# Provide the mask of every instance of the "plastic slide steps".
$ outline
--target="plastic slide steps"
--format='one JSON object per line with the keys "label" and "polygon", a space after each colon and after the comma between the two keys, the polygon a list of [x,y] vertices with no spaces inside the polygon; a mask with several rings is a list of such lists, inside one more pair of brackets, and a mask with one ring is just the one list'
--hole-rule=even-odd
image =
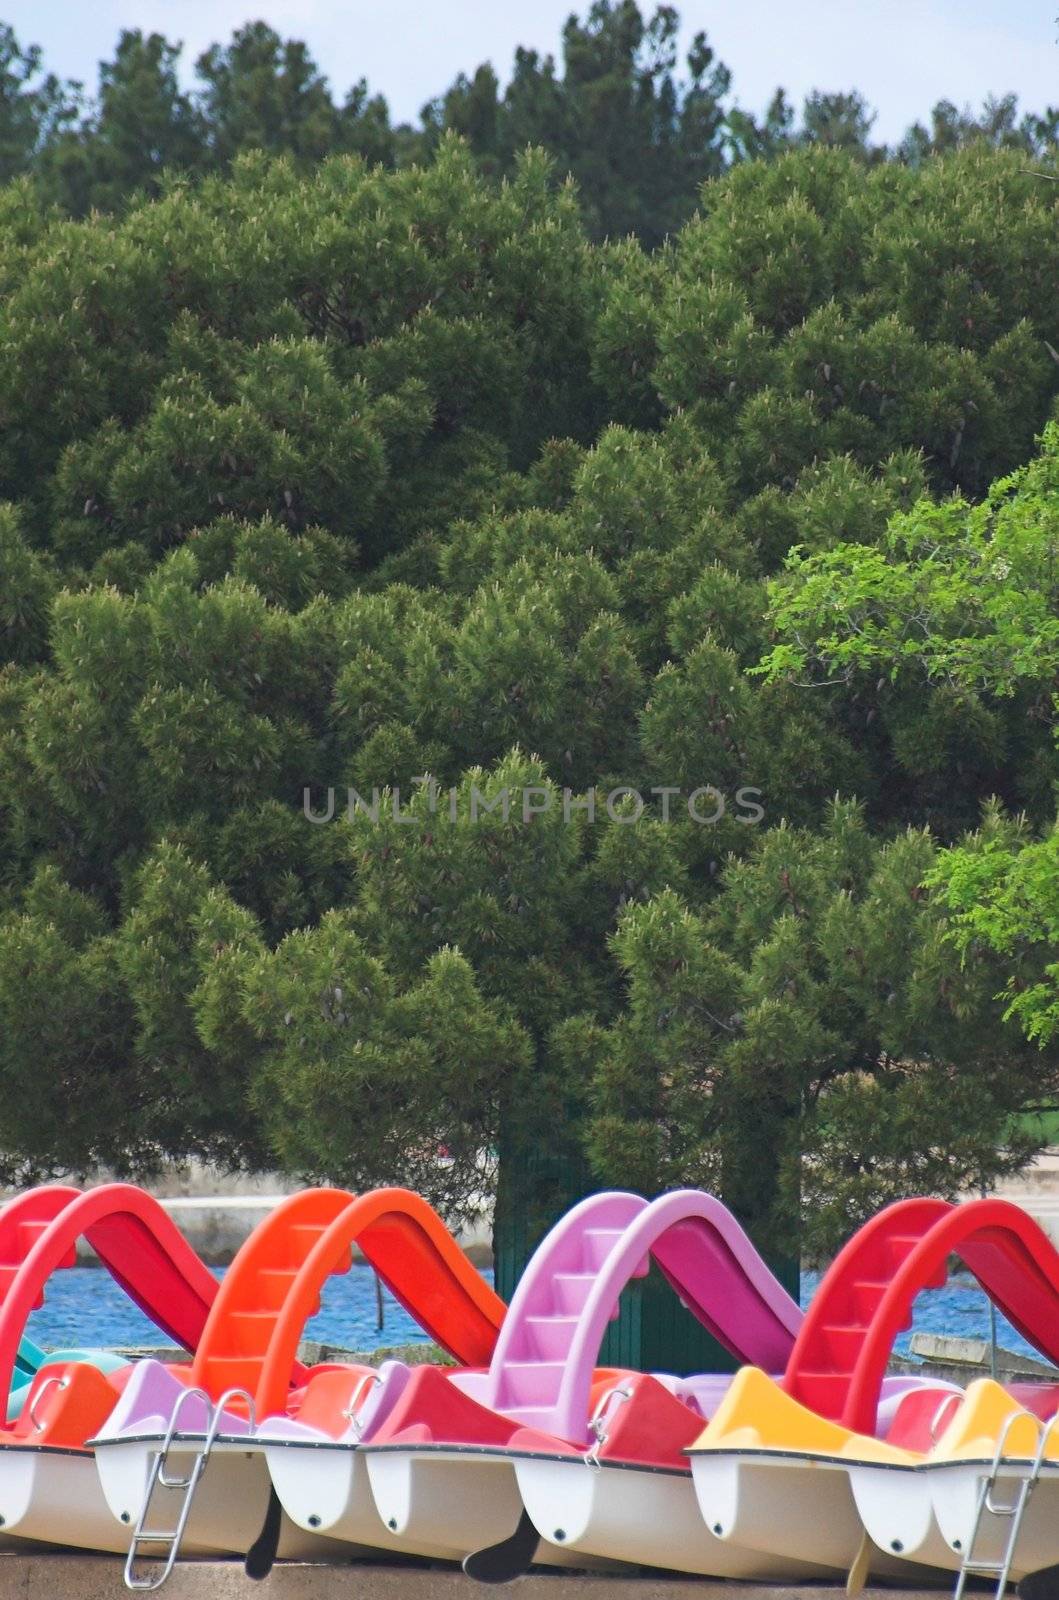
{"label": "plastic slide steps", "polygon": [[[780,1386],[760,1372],[743,1372],[691,1452],[693,1477],[705,1521],[729,1541],[797,1560],[811,1551],[841,1570],[870,1556],[872,1571],[893,1571],[895,1558],[944,1561],[945,1551],[917,1478],[908,1476],[945,1423],[953,1404],[940,1384],[931,1398],[905,1399],[902,1425],[897,1427],[885,1402],[884,1375],[897,1333],[910,1325],[913,1301],[921,1289],[944,1285],[949,1255],[958,1255],[1022,1334],[1053,1361],[1059,1352],[1059,1256],[1035,1221],[1011,1203],[987,1198],[956,1206],[937,1200],[911,1200],[888,1207],[862,1229],[835,1259],[812,1301]],[[870,1519],[881,1549],[863,1549],[864,1523],[858,1505],[869,1480],[905,1509],[905,1531],[881,1508]],[[886,1455],[891,1446],[904,1446],[904,1455]],[[934,1434],[923,1438],[924,1417]],[[849,1462],[859,1462],[854,1483]]]}
{"label": "plastic slide steps", "polygon": [[[81,1192],[76,1187],[61,1185],[43,1185],[27,1191],[7,1202],[0,1209],[0,1301],[12,1283],[24,1259],[43,1231],[59,1212]],[[16,1351],[8,1396],[5,1421],[10,1425],[17,1419],[37,1373],[48,1362],[83,1360],[105,1372],[116,1370],[125,1364],[121,1358],[103,1350],[73,1348],[48,1354],[23,1334]],[[76,1250],[71,1250],[60,1264],[64,1267],[76,1265]],[[44,1302],[42,1293],[35,1303],[34,1310]]]}
{"label": "plastic slide steps", "polygon": [[1030,1343],[1051,1361],[1059,1358],[1059,1255],[1037,1223],[1012,1202],[981,1198],[955,1207],[941,1200],[909,1200],[889,1206],[863,1228],[838,1255],[821,1282],[797,1340],[783,1380],[785,1391],[810,1409],[864,1434],[874,1431],[876,1409],[883,1375],[898,1333],[910,1325],[913,1300],[922,1289],[945,1285],[949,1255],[958,1255],[1002,1313]]}
{"label": "plastic slide steps", "polygon": [[[13,1198],[0,1209],[0,1302],[15,1278],[24,1259],[43,1231],[55,1217],[80,1191],[70,1185],[39,1186]],[[9,1392],[5,1419],[9,1424],[17,1418],[36,1373],[50,1358],[27,1337],[23,1335],[16,1352]],[[125,1364],[107,1351],[79,1350],[56,1351],[55,1360],[87,1360],[106,1372]],[[72,1250],[63,1260],[62,1266],[73,1266],[76,1261],[76,1252]],[[44,1302],[41,1294],[34,1309]]]}
{"label": "plastic slide steps", "polygon": [[[348,1427],[351,1396],[361,1401],[377,1386],[377,1374],[363,1367],[318,1368],[310,1376],[297,1366],[295,1355],[304,1324],[319,1308],[321,1290],[331,1274],[349,1269],[355,1244],[398,1299],[436,1341],[461,1361],[489,1360],[506,1306],[470,1263],[432,1208],[413,1192],[393,1187],[356,1197],[337,1189],[312,1190],[284,1201],[239,1251],[223,1281],[188,1378],[204,1397],[187,1396],[179,1378],[149,1362],[141,1363],[96,1441],[98,1469],[115,1516],[134,1518],[146,1495],[151,1458],[180,1405],[177,1462],[201,1455],[211,1421],[216,1435],[189,1521],[187,1547],[245,1552],[262,1528],[271,1485],[263,1446],[246,1450],[255,1420],[267,1418],[282,1436],[282,1419],[319,1405],[322,1395],[343,1395]],[[277,1549],[282,1556],[321,1552],[326,1531],[315,1511],[299,1526],[287,1518],[282,1522]],[[396,1384],[406,1369],[393,1363]]]}
{"label": "plastic slide steps", "polygon": [[[28,1254],[41,1235],[63,1209],[79,1196],[80,1191],[73,1187],[61,1185],[44,1185],[29,1190],[5,1203],[0,1212],[0,1302],[1,1304]],[[76,1250],[71,1248],[58,1265],[71,1268],[76,1262]],[[35,1304],[34,1309],[43,1302],[42,1297]]]}
{"label": "plastic slide steps", "polygon": [[[415,1372],[383,1424],[365,1432],[362,1449],[379,1515],[408,1549],[461,1558],[514,1539],[524,1510],[540,1534],[520,1535],[534,1559],[564,1564],[616,1559],[654,1565],[663,1547],[684,1570],[749,1575],[745,1562],[735,1572],[724,1550],[709,1550],[681,1451],[729,1380],[641,1379],[618,1373],[602,1383],[594,1367],[608,1320],[616,1315],[620,1293],[655,1260],[687,1306],[740,1359],[782,1364],[793,1347],[802,1313],[761,1261],[742,1229],[720,1201],[698,1191],[676,1191],[651,1202],[623,1191],[595,1196],[571,1210],[543,1241],[517,1287],[488,1372],[440,1382]],[[646,1437],[653,1423],[670,1441],[665,1496],[669,1520],[625,1517],[619,1503],[659,1488],[658,1454],[622,1463],[622,1476],[602,1469],[619,1459],[608,1452],[610,1416],[628,1408],[626,1440]],[[582,1475],[590,1512],[575,1531],[560,1508],[583,1489],[576,1476]],[[749,1565],[766,1576],[776,1565],[753,1558]]]}
{"label": "plastic slide steps", "polygon": [[[0,1391],[10,1390],[18,1374],[20,1349],[25,1357],[24,1328],[30,1312],[40,1305],[51,1273],[75,1263],[77,1240],[86,1238],[113,1276],[170,1339],[193,1348],[206,1322],[218,1285],[158,1202],[134,1185],[109,1184],[85,1193],[51,1186],[18,1198],[0,1212]],[[25,1400],[15,1421],[0,1432],[0,1516],[6,1537],[119,1549],[86,1441],[108,1416],[129,1373],[128,1366],[104,1374],[95,1356],[89,1363],[60,1352],[40,1366],[23,1390]],[[93,1544],[102,1532],[110,1543]]]}

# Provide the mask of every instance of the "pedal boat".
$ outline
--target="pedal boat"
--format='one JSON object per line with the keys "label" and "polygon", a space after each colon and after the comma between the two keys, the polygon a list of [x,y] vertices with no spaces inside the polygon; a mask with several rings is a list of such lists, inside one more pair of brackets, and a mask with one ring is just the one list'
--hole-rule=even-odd
{"label": "pedal boat", "polygon": [[[704,1521],[719,1540],[789,1561],[814,1562],[849,1577],[854,1589],[868,1577],[914,1579],[913,1552],[922,1576],[938,1565],[943,1552],[926,1493],[916,1487],[922,1447],[940,1407],[961,1400],[956,1386],[902,1378],[885,1378],[877,1418],[877,1437],[863,1436],[812,1412],[790,1397],[777,1382],[754,1367],[741,1369],[711,1422],[688,1450],[697,1501]],[[851,1482],[854,1471],[868,1467],[882,1494],[900,1491],[901,1533],[880,1546],[868,1538]]]}
{"label": "pedal boat", "polygon": [[[175,1482],[174,1488],[159,1484],[152,1495],[150,1521],[152,1528],[175,1529],[197,1459],[205,1455],[180,1546],[180,1555],[245,1554],[261,1533],[269,1503],[271,1486],[265,1454],[253,1437],[253,1419],[247,1396],[232,1392],[213,1404],[202,1390],[189,1386],[181,1375],[154,1360],[138,1361],[119,1399],[90,1442],[100,1486],[112,1527],[118,1529],[117,1549],[127,1552],[147,1495],[155,1458],[162,1454],[164,1475]],[[300,1529],[283,1515],[276,1552],[279,1559],[308,1560],[334,1555],[339,1547],[310,1528]],[[291,1407],[296,1410],[307,1385],[291,1394]],[[370,1369],[348,1369],[355,1379],[369,1373]],[[329,1374],[331,1368],[319,1368],[309,1374]]]}
{"label": "pedal boat", "polygon": [[702,1431],[703,1420],[732,1381],[730,1377],[674,1380],[639,1373],[622,1379],[600,1393],[588,1432],[588,1443],[575,1445],[527,1428],[514,1435],[509,1447],[522,1504],[544,1546],[703,1576],[763,1581],[820,1579],[832,1576],[829,1567],[814,1560],[794,1561],[717,1537],[700,1513],[686,1450]]}
{"label": "pedal boat", "polygon": [[[1003,1563],[1014,1531],[1018,1533],[1011,1553],[1011,1577],[1014,1582],[1059,1562],[1059,1385],[1013,1385],[1010,1391],[987,1378],[969,1385],[966,1399],[920,1470],[944,1544],[946,1559],[938,1564],[958,1571],[969,1554],[974,1563]],[[1016,1531],[1012,1514],[1024,1492],[1028,1497]],[[988,1491],[979,1517],[979,1502],[987,1485]]]}

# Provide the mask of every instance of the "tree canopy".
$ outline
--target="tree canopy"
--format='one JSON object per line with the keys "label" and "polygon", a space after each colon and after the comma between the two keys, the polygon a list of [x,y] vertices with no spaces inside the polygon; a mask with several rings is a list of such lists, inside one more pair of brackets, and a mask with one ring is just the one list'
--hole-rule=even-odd
{"label": "tree canopy", "polygon": [[[788,1244],[800,1194],[809,1247],[823,1252],[887,1197],[992,1182],[1032,1150],[1015,1114],[1056,1091],[1055,1032],[1011,1008],[1010,980],[1054,987],[1054,921],[1015,926],[1055,815],[1054,354],[1058,196],[1012,151],[974,147],[915,164],[873,163],[825,138],[709,179],[700,210],[662,247],[592,242],[576,195],[539,150],[496,177],[448,132],[423,165],[259,153],[78,221],[49,206],[25,178],[0,191],[0,1137],[8,1178],[103,1162],[143,1173],[163,1156],[196,1154],[367,1184],[404,1177],[456,1216],[534,1147],[606,1181],[653,1187],[700,1179],[721,1189],[765,1244]],[[997,937],[961,936],[968,903],[952,851],[971,851],[988,805]],[[292,128],[290,105],[232,84],[249,59],[221,52],[210,67],[227,117]],[[254,38],[255,71],[313,86],[308,63]],[[128,48],[130,77],[172,66]],[[543,1221],[555,1197],[543,1181],[531,1198]]]}
{"label": "tree canopy", "polygon": [[45,197],[76,217],[98,209],[121,210],[136,194],[158,195],[170,175],[192,179],[229,170],[237,157],[255,149],[288,156],[306,170],[328,155],[355,153],[391,168],[429,160],[448,133],[465,139],[480,171],[493,178],[512,175],[527,146],[543,148],[552,156],[558,178],[572,177],[578,185],[587,231],[596,239],[634,235],[653,249],[692,217],[702,183],[749,159],[770,158],[796,148],[840,149],[867,166],[885,162],[914,165],[971,145],[1009,149],[1052,164],[1059,130],[1059,107],[1021,111],[1014,94],[989,98],[977,114],[943,98],[892,147],[873,141],[874,112],[854,86],[814,88],[797,111],[780,86],[760,112],[740,105],[732,75],[701,31],[681,51],[681,15],[670,3],[642,12],[636,0],[591,0],[584,15],[571,14],[562,30],[557,56],[519,46],[504,82],[504,64],[471,63],[426,103],[414,123],[395,123],[383,95],[362,79],[337,95],[303,41],[284,38],[265,22],[251,21],[185,64],[181,43],[137,29],[122,30],[112,60],[100,62],[95,90],[45,72],[40,49],[21,45],[9,27],[0,30],[0,180],[31,172]]}

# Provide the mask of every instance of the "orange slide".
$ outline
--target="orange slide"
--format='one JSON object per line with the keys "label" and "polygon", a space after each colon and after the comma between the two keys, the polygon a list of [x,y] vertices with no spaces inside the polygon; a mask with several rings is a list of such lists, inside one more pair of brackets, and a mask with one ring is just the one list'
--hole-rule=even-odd
{"label": "orange slide", "polygon": [[[437,1215],[421,1196],[393,1187],[357,1197],[338,1188],[307,1191],[284,1200],[243,1245],[218,1290],[190,1368],[178,1373],[152,1361],[139,1363],[93,1443],[101,1487],[112,1516],[128,1520],[149,1491],[150,1464],[166,1431],[165,1419],[180,1416],[179,1442],[191,1456],[209,1434],[219,1447],[211,1456],[211,1494],[197,1497],[186,1526],[185,1548],[197,1552],[227,1550],[246,1552],[248,1572],[261,1577],[277,1553],[298,1560],[319,1553],[321,1535],[286,1520],[271,1485],[264,1453],[239,1448],[249,1428],[269,1417],[300,1417],[303,1404],[312,1406],[322,1382],[330,1397],[334,1381],[341,1381],[347,1408],[361,1385],[375,1376],[371,1369],[354,1366],[315,1368],[318,1384],[297,1362],[297,1346],[305,1324],[319,1308],[321,1291],[332,1274],[350,1269],[354,1244],[420,1325],[464,1366],[488,1362],[507,1309],[476,1271]],[[213,1414],[202,1395],[221,1410]]]}
{"label": "orange slide", "polygon": [[433,1209],[417,1193],[392,1187],[357,1197],[340,1189],[313,1189],[286,1199],[245,1243],[222,1282],[199,1343],[189,1380],[215,1398],[234,1386],[253,1395],[258,1418],[285,1410],[289,1389],[305,1380],[295,1356],[304,1325],[319,1308],[321,1291],[330,1275],[350,1268],[355,1244],[394,1295],[430,1336],[464,1366],[488,1364],[507,1308],[476,1270]]}

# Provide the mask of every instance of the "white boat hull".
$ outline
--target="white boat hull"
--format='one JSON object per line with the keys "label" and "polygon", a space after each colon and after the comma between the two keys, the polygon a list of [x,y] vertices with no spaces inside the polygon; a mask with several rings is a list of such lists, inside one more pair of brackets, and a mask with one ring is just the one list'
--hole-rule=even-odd
{"label": "white boat hull", "polygon": [[[982,1482],[989,1474],[992,1464],[980,1463],[934,1465],[924,1471],[924,1492],[929,1494],[946,1550],[946,1565],[952,1570],[959,1570],[972,1536]],[[1014,1580],[1059,1562],[1059,1470],[1046,1465],[1028,1500],[1019,1532],[1011,1573]],[[998,1516],[985,1509],[974,1545],[974,1559],[989,1562],[1002,1561],[1013,1524],[1010,1516]],[[1029,1462],[1003,1462],[992,1497],[997,1505],[1013,1504],[1018,1495],[1020,1482],[1028,1475]]]}
{"label": "white boat hull", "polygon": [[517,1482],[524,1507],[542,1539],[564,1551],[717,1578],[758,1579],[831,1576],[829,1569],[818,1564],[797,1564],[716,1537],[704,1523],[691,1479],[687,1475],[605,1463],[596,1468],[579,1459],[520,1458],[515,1464]]}
{"label": "white boat hull", "polygon": [[880,1550],[904,1560],[946,1569],[952,1566],[952,1552],[937,1522],[926,1475],[919,1467],[884,1466],[867,1463],[848,1467],[851,1489],[858,1514],[870,1538]]}
{"label": "white boat hull", "polygon": [[383,1450],[366,1452],[364,1457],[377,1517],[407,1553],[458,1561],[472,1552],[507,1538],[517,1525],[522,1508],[512,1463],[503,1458],[444,1451]]}
{"label": "white boat hull", "polygon": [[[261,1451],[242,1440],[231,1443],[219,1441],[215,1444],[196,1490],[181,1549],[181,1555],[245,1554],[261,1532],[271,1488],[267,1464]],[[152,1461],[162,1440],[128,1440],[97,1445],[96,1467],[107,1505],[123,1536],[119,1549],[127,1549],[147,1491]],[[284,1559],[316,1560],[335,1551],[334,1543],[314,1533],[298,1528],[284,1515],[277,1554]],[[183,1498],[183,1491],[158,1487],[152,1499],[151,1526],[174,1527]],[[168,1474],[183,1478],[191,1471],[197,1452],[191,1444],[183,1450],[178,1442],[169,1452]]]}
{"label": "white boat hull", "polygon": [[[846,1576],[861,1551],[865,1530],[854,1499],[846,1464],[824,1458],[778,1454],[742,1455],[704,1452],[691,1455],[693,1479],[701,1513],[708,1527],[720,1539],[790,1561],[822,1565]],[[915,1574],[908,1562],[892,1553],[871,1549],[870,1574],[908,1579]]]}
{"label": "white boat hull", "polygon": [[[292,1444],[263,1444],[263,1451],[272,1483],[289,1520],[299,1529],[372,1552],[408,1553],[407,1545],[381,1521],[375,1505],[364,1457],[356,1447],[335,1447]],[[346,1557],[357,1552],[345,1550]]]}
{"label": "white boat hull", "polygon": [[[523,1509],[512,1457],[468,1450],[410,1450],[390,1448],[364,1452],[372,1493],[378,1515],[406,1553],[456,1561],[508,1538],[517,1528]],[[596,1568],[612,1564],[550,1544],[542,1546],[535,1560],[548,1565]]]}
{"label": "white boat hull", "polygon": [[0,1516],[5,1541],[16,1547],[25,1541],[122,1554],[128,1547],[129,1531],[116,1522],[108,1507],[91,1453],[38,1450],[0,1446]]}

